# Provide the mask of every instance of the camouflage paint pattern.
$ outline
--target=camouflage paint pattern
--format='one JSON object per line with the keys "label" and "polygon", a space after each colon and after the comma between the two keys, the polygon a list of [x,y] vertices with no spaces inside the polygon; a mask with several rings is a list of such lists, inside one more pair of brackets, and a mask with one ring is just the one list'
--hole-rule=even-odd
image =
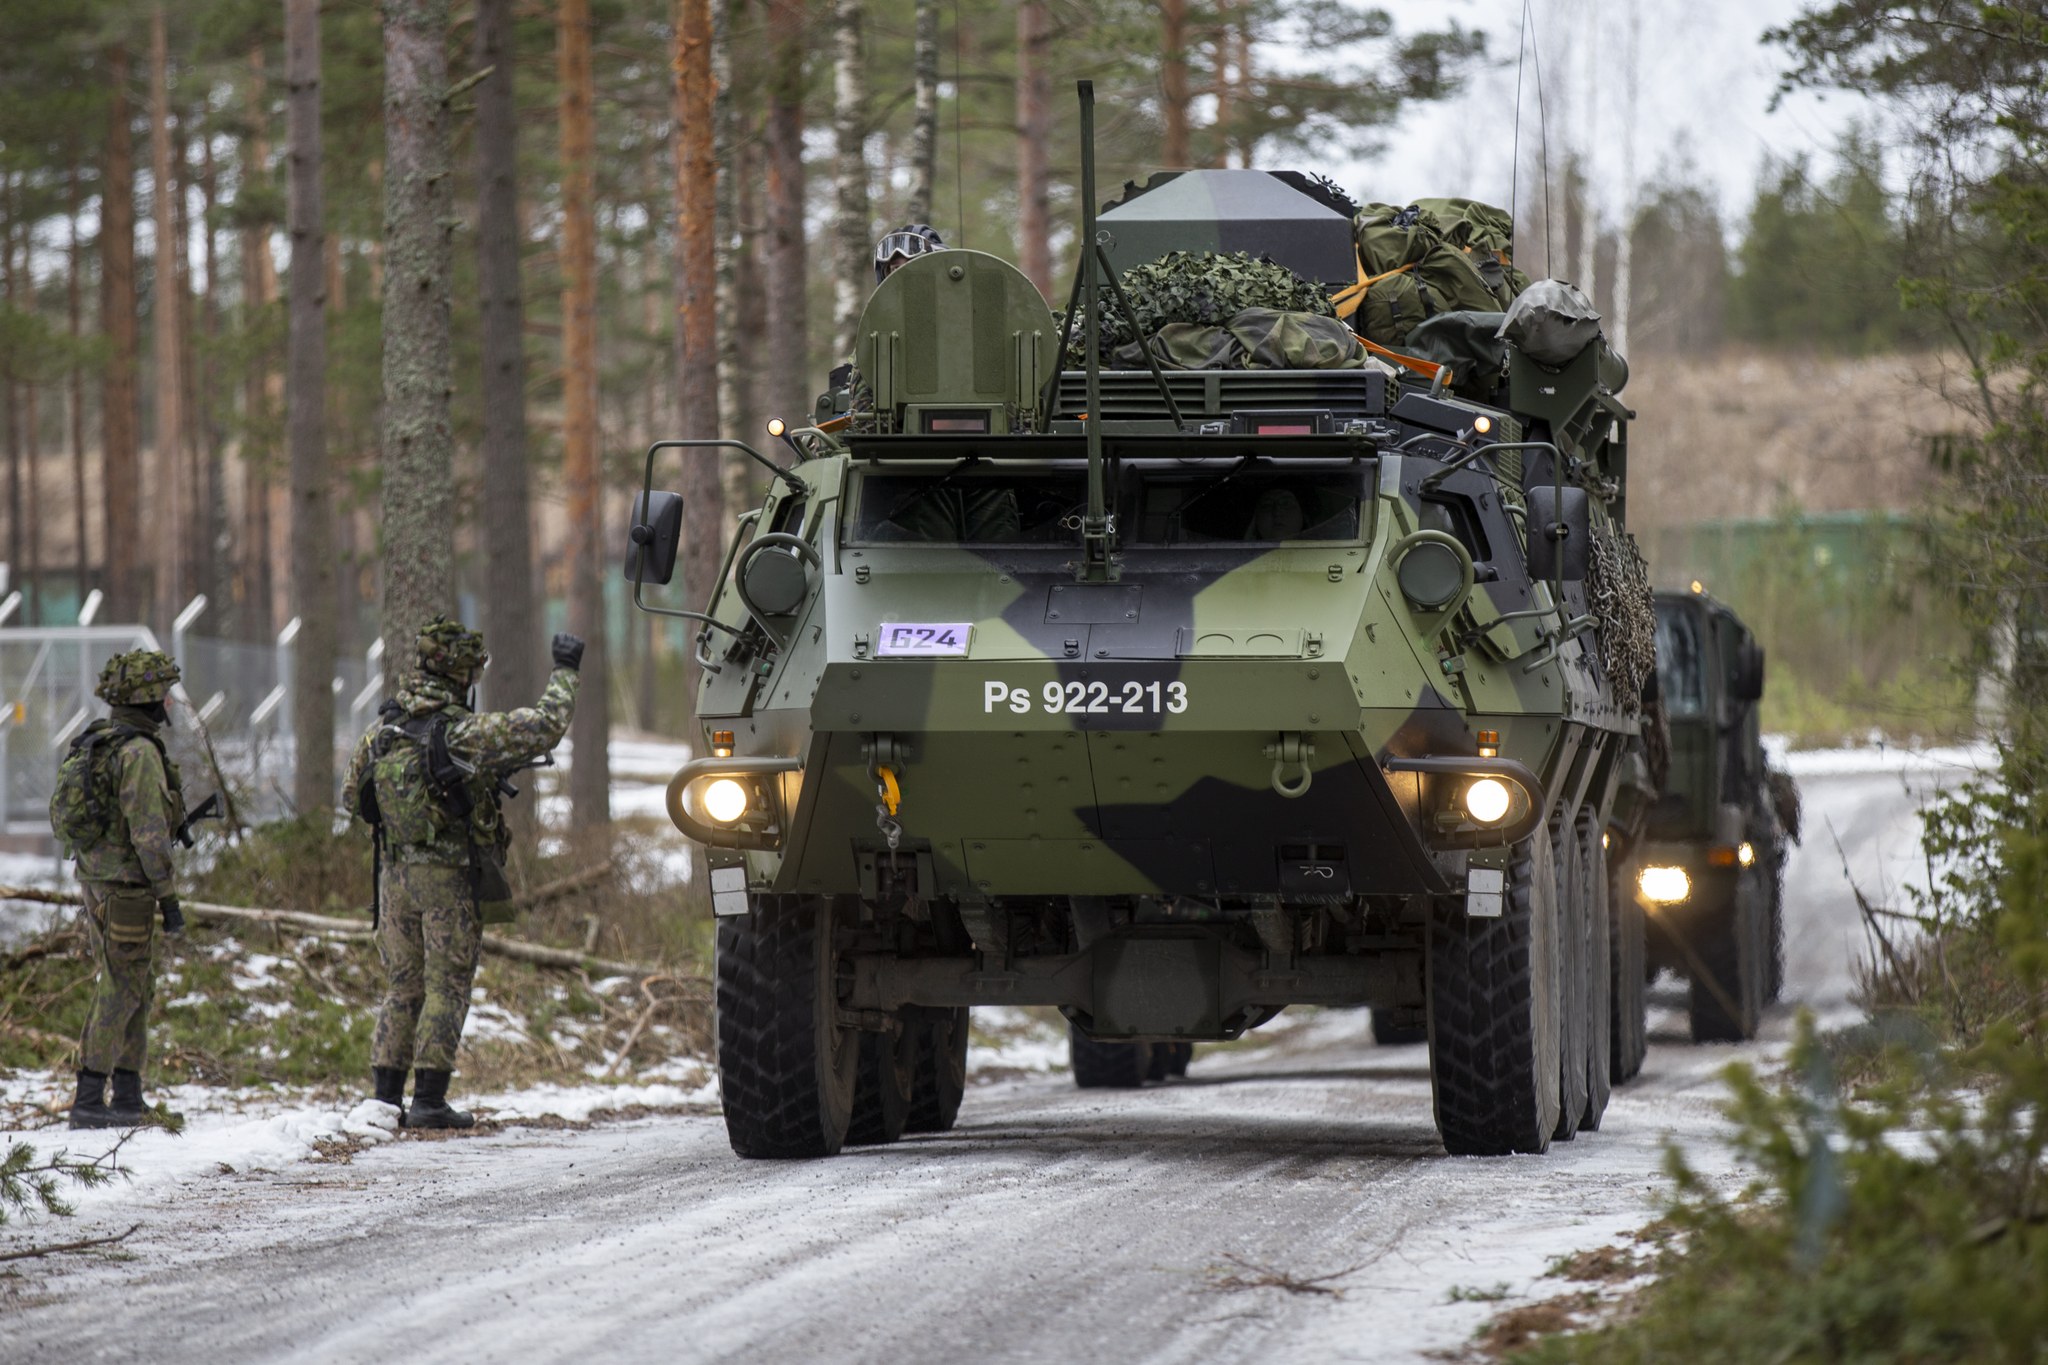
{"label": "camouflage paint pattern", "polygon": [[[180,772],[149,739],[138,736],[128,740],[100,760],[111,765],[118,805],[101,840],[77,853],[77,872],[81,880],[144,886],[159,899],[176,893],[172,855],[174,835],[185,815]],[[113,708],[112,721],[154,735],[159,727],[148,715],[135,707],[120,705]]]}
{"label": "camouflage paint pattern", "polygon": [[[395,697],[408,718],[441,714],[448,718],[447,740],[452,754],[478,771],[468,785],[472,806],[468,828],[453,827],[419,781],[404,782],[387,792],[384,780],[378,783],[379,804],[396,828],[422,832],[426,836],[386,846],[387,862],[442,866],[468,866],[471,843],[502,854],[507,838],[495,785],[496,777],[540,758],[559,744],[573,715],[580,677],[575,670],[555,668],[537,705],[502,712],[474,713],[449,681],[427,672],[412,675]],[[358,742],[343,781],[343,792],[354,793],[373,762],[381,723]]]}
{"label": "camouflage paint pattern", "polygon": [[452,1071],[467,1014],[481,944],[482,922],[465,867],[401,863],[385,865],[380,886],[382,910],[376,942],[388,979],[373,1040],[373,1066]]}
{"label": "camouflage paint pattern", "polygon": [[118,1069],[141,1073],[147,1058],[147,1031],[154,990],[153,954],[157,916],[156,895],[137,885],[81,880],[84,903],[82,918],[98,973],[91,1005],[82,1033],[79,1054],[79,1068],[107,1075]]}

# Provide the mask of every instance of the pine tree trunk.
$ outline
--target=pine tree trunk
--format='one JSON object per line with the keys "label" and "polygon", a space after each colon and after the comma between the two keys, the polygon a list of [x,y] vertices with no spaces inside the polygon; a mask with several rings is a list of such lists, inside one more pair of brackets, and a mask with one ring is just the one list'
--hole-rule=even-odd
{"label": "pine tree trunk", "polygon": [[151,149],[155,246],[153,293],[154,461],[156,472],[152,517],[155,533],[154,617],[161,632],[165,632],[183,604],[184,495],[180,464],[183,423],[180,302],[176,200],[179,188],[172,169],[168,68],[167,18],[162,0],[151,9]]}
{"label": "pine tree trunk", "polygon": [[[770,401],[765,376],[769,346],[765,258],[767,234],[762,227],[761,162],[766,148],[750,128],[738,146],[732,175],[737,183],[736,212],[739,236],[734,267],[734,326],[740,404],[739,421],[742,439],[754,440],[763,429]],[[753,504],[751,472],[746,461],[727,461],[724,476],[728,519]]]}
{"label": "pine tree trunk", "polygon": [[293,727],[298,749],[293,788],[293,802],[300,812],[326,811],[334,805],[334,699],[330,684],[335,666],[337,614],[331,473],[325,441],[325,304],[321,108],[322,83],[319,0],[286,0],[286,77],[288,93],[289,231],[291,246],[286,399],[292,497],[292,585],[294,609],[301,623],[294,647]]}
{"label": "pine tree trunk", "polygon": [[[8,519],[6,552],[13,579],[20,580],[27,604],[26,619],[37,620],[36,601],[38,586],[29,570],[27,539],[31,532],[32,511],[25,503],[23,456],[20,440],[20,387],[17,383],[14,354],[10,351],[0,355],[0,424],[7,466],[7,495]],[[14,172],[10,169],[0,172],[0,293],[10,317],[16,312],[17,300],[15,244],[16,238]],[[28,487],[32,487],[33,471],[28,474]]]}
{"label": "pine tree trunk", "polygon": [[414,665],[416,633],[433,614],[454,612],[452,446],[449,405],[452,376],[450,293],[451,289],[453,201],[446,101],[447,0],[384,0],[385,102],[383,340],[383,428],[381,518],[384,569],[381,621],[387,671],[394,680]]}
{"label": "pine tree trunk", "polygon": [[767,229],[770,243],[767,264],[768,344],[772,374],[770,398],[774,414],[798,426],[810,408],[810,369],[808,345],[805,169],[803,163],[803,99],[805,87],[804,0],[768,0],[771,57],[767,160]]}
{"label": "pine tree trunk", "polygon": [[103,331],[109,348],[102,396],[103,456],[102,484],[105,500],[105,619],[118,622],[139,621],[144,607],[137,554],[140,528],[141,467],[138,450],[137,333],[135,210],[135,170],[129,92],[131,65],[126,47],[117,43],[108,50],[109,124],[101,200],[99,249],[101,257]]}
{"label": "pine tree trunk", "polygon": [[[676,121],[679,129],[676,192],[678,220],[678,332],[677,361],[678,430],[685,439],[716,438],[720,430],[719,387],[715,381],[719,352],[716,232],[719,214],[715,125],[712,13],[709,0],[678,0],[676,11]],[[721,454],[707,449],[683,452],[681,492],[687,516],[682,565],[685,599],[695,608],[709,601],[720,562],[725,524]],[[685,683],[693,714],[699,673],[692,662]]]}
{"label": "pine tree trunk", "polygon": [[1190,96],[1187,57],[1187,0],[1162,0],[1158,7],[1161,20],[1161,83],[1163,132],[1161,158],[1165,168],[1176,170],[1190,168],[1189,109]]}
{"label": "pine tree trunk", "polygon": [[[245,369],[243,434],[238,450],[241,473],[243,527],[234,634],[251,642],[270,639],[273,629],[272,597],[273,591],[270,515],[270,433],[274,407],[272,400],[273,370],[266,359],[254,356]],[[277,295],[277,280],[270,250],[268,224],[246,224],[241,240],[244,329],[262,327]],[[269,117],[264,47],[257,42],[249,53],[249,82],[245,101],[249,131],[243,152],[241,174],[246,185],[260,183],[269,176],[270,150],[266,126]]]}
{"label": "pine tree trunk", "polygon": [[201,315],[206,346],[200,365],[199,412],[204,474],[204,572],[199,581],[210,600],[210,620],[218,618],[230,608],[232,544],[224,450],[226,445],[217,359],[220,328],[219,248],[216,224],[217,172],[212,139],[202,133],[201,187],[205,210],[202,220],[206,292],[202,299]]}
{"label": "pine tree trunk", "polygon": [[1050,246],[1048,146],[1050,128],[1047,53],[1050,41],[1050,18],[1044,0],[1024,0],[1018,5],[1017,156],[1019,266],[1041,293],[1050,298],[1053,292]]}
{"label": "pine tree trunk", "polygon": [[[475,89],[478,193],[478,277],[483,409],[481,519],[479,528],[489,588],[482,596],[482,625],[494,652],[484,683],[485,701],[496,710],[532,704],[542,691],[546,662],[534,574],[525,399],[524,315],[517,175],[517,121],[512,0],[478,0],[476,11],[476,69],[492,71]],[[507,809],[530,813],[533,802],[522,802]]]}
{"label": "pine tree trunk", "polygon": [[916,0],[913,60],[914,110],[910,156],[911,187],[906,213],[910,222],[929,224],[933,213],[937,148],[939,46],[939,0]]}
{"label": "pine tree trunk", "polygon": [[866,145],[868,130],[868,93],[864,49],[865,0],[834,0],[835,67],[834,71],[835,201],[834,358],[845,359],[854,354],[855,332],[863,306],[870,292],[873,238]]}
{"label": "pine tree trunk", "polygon": [[72,459],[76,584],[81,601],[89,589],[89,555],[87,496],[87,468],[84,409],[84,366],[78,361],[78,345],[82,337],[82,260],[79,223],[81,209],[78,159],[74,156],[68,182],[67,328],[74,347],[68,373],[67,417]]}
{"label": "pine tree trunk", "polygon": [[[739,176],[738,116],[733,88],[734,66],[731,31],[736,15],[744,10],[748,0],[714,0],[712,57],[714,88],[714,160],[717,167],[715,236],[717,259],[718,317],[718,397],[721,435],[743,435],[737,323],[737,269],[742,250],[738,217],[736,183]],[[710,516],[711,508],[698,509],[697,516]]]}
{"label": "pine tree trunk", "polygon": [[595,134],[593,120],[592,27],[588,0],[561,0],[558,13],[558,70],[561,128],[564,422],[564,469],[568,530],[569,624],[587,643],[579,701],[573,723],[574,760],[569,777],[572,827],[586,830],[602,828],[609,822],[609,684],[606,660],[602,538],[602,479],[597,447],[597,366],[594,195]]}

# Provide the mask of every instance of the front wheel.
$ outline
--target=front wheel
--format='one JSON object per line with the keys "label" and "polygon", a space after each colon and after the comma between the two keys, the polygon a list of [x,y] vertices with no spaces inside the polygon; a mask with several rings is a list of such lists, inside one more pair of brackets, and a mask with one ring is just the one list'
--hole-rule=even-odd
{"label": "front wheel", "polygon": [[1432,1087],[1437,1124],[1446,1149],[1455,1156],[1545,1152],[1558,1123],[1560,1104],[1558,909],[1553,851],[1548,831],[1541,828],[1513,849],[1500,916],[1468,917],[1463,898],[1436,898],[1430,914],[1426,988]]}
{"label": "front wheel", "polygon": [[1609,885],[1611,986],[1610,1083],[1618,1085],[1633,1079],[1642,1069],[1647,1049],[1647,918],[1642,906],[1631,893],[1625,866],[1610,869]]}
{"label": "front wheel", "polygon": [[855,1097],[846,1140],[849,1145],[885,1144],[897,1141],[905,1132],[913,1104],[923,1030],[918,1022],[900,1021],[897,1033],[864,1032],[859,1039],[860,1056]]}
{"label": "front wheel", "polygon": [[855,1100],[861,1036],[838,1024],[832,906],[830,899],[763,897],[747,915],[719,919],[716,948],[716,1023],[722,1102],[729,1139],[736,1153],[747,1158],[804,1158],[834,1155],[846,1140]]}
{"label": "front wheel", "polygon": [[1687,962],[1692,974],[1689,999],[1691,1035],[1695,1043],[1748,1041],[1757,1033],[1766,979],[1764,956],[1768,949],[1767,907],[1741,877],[1724,903],[1697,917],[1682,931],[1692,934],[1690,945],[1697,960]]}

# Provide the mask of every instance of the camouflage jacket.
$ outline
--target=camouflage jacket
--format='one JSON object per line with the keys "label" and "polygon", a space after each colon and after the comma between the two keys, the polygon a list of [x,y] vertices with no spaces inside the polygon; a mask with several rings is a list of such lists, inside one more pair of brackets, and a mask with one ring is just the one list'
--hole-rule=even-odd
{"label": "camouflage jacket", "polygon": [[[416,674],[407,680],[395,699],[405,719],[442,714],[448,721],[446,736],[451,755],[477,771],[468,789],[472,804],[468,828],[444,828],[424,842],[387,845],[387,855],[399,862],[467,866],[473,844],[502,855],[506,839],[496,788],[496,778],[550,752],[563,738],[573,713],[579,681],[576,671],[556,668],[536,706],[495,713],[473,714],[450,685],[430,675]],[[376,742],[385,725],[381,722],[359,741],[344,779],[343,793],[353,815],[357,791],[376,760]],[[380,807],[387,799],[380,783],[378,793]]]}
{"label": "camouflage jacket", "polygon": [[[138,737],[122,742],[106,760],[112,765],[119,808],[102,839],[77,854],[77,874],[81,880],[146,885],[158,899],[176,894],[172,856],[173,834],[184,818],[181,778],[176,766],[149,740]],[[117,706],[112,709],[113,722],[155,735],[158,727],[148,715],[133,707]]]}

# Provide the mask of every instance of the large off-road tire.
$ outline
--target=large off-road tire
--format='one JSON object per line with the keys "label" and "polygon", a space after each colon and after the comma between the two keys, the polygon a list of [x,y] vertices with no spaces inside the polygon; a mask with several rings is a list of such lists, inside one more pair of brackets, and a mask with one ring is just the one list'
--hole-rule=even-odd
{"label": "large off-road tire", "polygon": [[1558,1050],[1560,997],[1554,857],[1548,832],[1540,829],[1516,848],[1507,875],[1502,915],[1492,918],[1468,918],[1462,898],[1439,897],[1431,907],[1426,986],[1432,1084],[1436,1122],[1445,1147],[1453,1156],[1545,1152],[1558,1122],[1560,1064]]}
{"label": "large off-road tire", "polygon": [[1373,1008],[1370,1012],[1370,1026],[1375,1043],[1381,1046],[1403,1046],[1428,1042],[1428,1028],[1426,1010],[1410,1008]]}
{"label": "large off-road tire", "polygon": [[1784,981],[1784,958],[1785,934],[1783,892],[1783,856],[1769,868],[1769,902],[1767,972],[1763,1002],[1768,1005],[1777,1003],[1781,998]]}
{"label": "large off-road tire", "polygon": [[859,1059],[854,1104],[845,1141],[850,1145],[888,1144],[897,1140],[905,1133],[915,1094],[919,1057],[923,1047],[920,1022],[904,1021],[896,1034],[863,1032],[859,1041]]}
{"label": "large off-road tire", "polygon": [[906,1133],[947,1132],[954,1127],[966,1088],[969,1017],[969,1009],[964,1006],[931,1014],[919,1029],[919,1054]]}
{"label": "large off-road tire", "polygon": [[1608,899],[1610,915],[1610,1081],[1617,1086],[1633,1079],[1641,1070],[1647,1051],[1647,918],[1644,910],[1631,892],[1625,866],[1609,866]]}
{"label": "large off-road tire", "polygon": [[723,1109],[730,1142],[739,1156],[753,1158],[809,1158],[836,1154],[846,1137],[854,1104],[860,1035],[838,1024],[830,900],[765,898],[747,915],[719,919],[716,952],[716,1029]]}
{"label": "large off-road tire", "polygon": [[1587,934],[1585,958],[1589,994],[1587,1014],[1588,1047],[1586,1058],[1588,1077],[1588,1099],[1580,1125],[1583,1131],[1598,1131],[1612,1092],[1611,1063],[1612,1002],[1611,947],[1612,930],[1609,897],[1608,856],[1600,820],[1590,811],[1582,811],[1577,822],[1577,852],[1579,859],[1579,891],[1586,915]]}
{"label": "large off-road tire", "polygon": [[1590,1099],[1589,1068],[1592,963],[1589,958],[1589,911],[1582,885],[1581,860],[1574,821],[1561,812],[1550,823],[1558,901],[1558,963],[1561,1004],[1559,1027],[1560,1108],[1554,1138],[1561,1141],[1573,1140],[1582,1122]]}
{"label": "large off-road tire", "polygon": [[1694,917],[1683,930],[1697,962],[1687,961],[1691,976],[1689,1000],[1691,1035],[1695,1043],[1747,1041],[1756,1035],[1766,979],[1768,943],[1767,902],[1748,877],[1740,877],[1725,903]]}
{"label": "large off-road tire", "polygon": [[1070,1061],[1075,1083],[1080,1088],[1131,1089],[1141,1087],[1149,1077],[1153,1046],[1146,1043],[1098,1041],[1088,1036],[1077,1026],[1070,1023]]}
{"label": "large off-road tire", "polygon": [[1193,1054],[1193,1042],[1172,1042],[1150,1044],[1150,1058],[1146,1079],[1153,1081],[1163,1081],[1169,1078],[1185,1076]]}

